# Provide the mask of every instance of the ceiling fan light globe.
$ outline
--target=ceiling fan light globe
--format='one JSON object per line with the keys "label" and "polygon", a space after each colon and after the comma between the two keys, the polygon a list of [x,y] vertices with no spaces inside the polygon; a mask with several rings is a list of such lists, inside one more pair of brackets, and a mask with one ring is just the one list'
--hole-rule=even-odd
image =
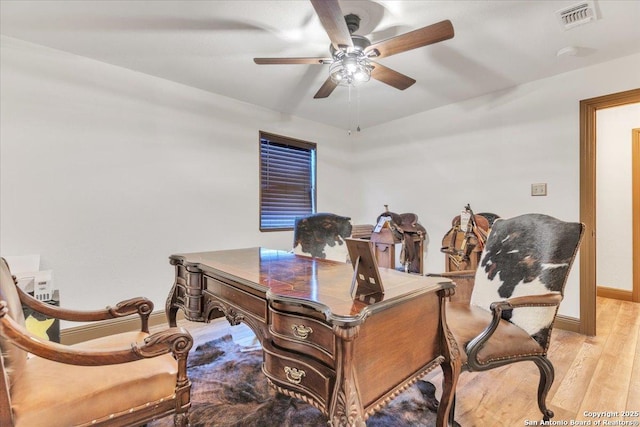
{"label": "ceiling fan light globe", "polygon": [[332,63],[330,67],[330,76],[331,78],[335,83],[340,84],[344,77],[345,73],[345,71],[343,65],[341,61],[337,61],[333,63]]}
{"label": "ceiling fan light globe", "polygon": [[359,66],[356,59],[351,57],[348,57],[343,59],[342,63],[344,67],[346,70],[346,72],[352,74],[358,71],[358,66]]}
{"label": "ceiling fan light globe", "polygon": [[361,69],[354,73],[354,77],[355,81],[362,83],[368,81],[370,78],[370,74],[365,70],[367,69]]}
{"label": "ceiling fan light globe", "polygon": [[361,54],[357,55],[343,56],[334,60],[330,67],[330,77],[332,81],[338,85],[345,86],[355,86],[370,80],[372,67],[369,60]]}

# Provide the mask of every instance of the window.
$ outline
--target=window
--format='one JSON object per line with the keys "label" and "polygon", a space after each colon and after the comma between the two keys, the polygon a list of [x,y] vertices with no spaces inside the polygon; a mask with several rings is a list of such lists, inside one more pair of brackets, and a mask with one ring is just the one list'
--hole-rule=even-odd
{"label": "window", "polygon": [[316,171],[316,144],[267,133],[260,131],[260,230],[264,231],[287,230],[293,229],[295,218],[315,213],[316,209],[316,191],[315,187]]}

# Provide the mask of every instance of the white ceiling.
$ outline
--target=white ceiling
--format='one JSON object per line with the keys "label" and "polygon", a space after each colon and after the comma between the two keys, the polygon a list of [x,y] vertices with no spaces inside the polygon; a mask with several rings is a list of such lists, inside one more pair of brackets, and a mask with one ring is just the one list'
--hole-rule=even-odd
{"label": "white ceiling", "polygon": [[[594,0],[598,20],[567,30],[563,29],[555,12],[559,9],[577,4],[580,0],[556,0],[340,1],[344,14],[355,13],[362,17],[359,34],[367,35],[374,42],[449,18],[456,32],[453,39],[383,58],[378,62],[417,80],[416,84],[402,92],[373,79],[352,93],[350,103],[348,89],[339,86],[327,99],[312,99],[328,75],[328,65],[255,65],[253,57],[328,57],[329,39],[308,0],[270,1],[178,1],[2,0],[0,4],[0,33],[9,36],[156,76],[274,110],[347,129],[358,123],[363,128],[445,105],[593,64],[640,52],[640,0]],[[578,48],[575,56],[557,56],[558,50],[570,46]]]}

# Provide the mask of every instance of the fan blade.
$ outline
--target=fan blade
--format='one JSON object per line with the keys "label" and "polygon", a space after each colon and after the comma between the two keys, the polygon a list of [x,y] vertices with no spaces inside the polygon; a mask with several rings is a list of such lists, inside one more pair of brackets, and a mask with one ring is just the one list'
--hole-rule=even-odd
{"label": "fan blade", "polygon": [[353,49],[353,44],[349,30],[346,24],[345,19],[339,5],[338,0],[310,0],[319,18],[321,23],[328,35],[335,49],[339,49],[341,45]]}
{"label": "fan blade", "polygon": [[337,86],[337,84],[329,77],[323,84],[316,94],[314,95],[314,99],[323,98],[325,98],[329,96]]}
{"label": "fan blade", "polygon": [[327,64],[332,62],[332,59],[328,58],[310,57],[301,57],[297,58],[254,58],[254,63],[261,65],[284,64]]}
{"label": "fan blade", "polygon": [[449,39],[454,37],[454,30],[450,20],[445,20],[425,27],[373,44],[366,48],[366,53],[377,51],[378,55],[370,55],[377,58],[385,57]]}
{"label": "fan blade", "polygon": [[382,65],[378,63],[373,63],[374,67],[371,73],[371,77],[382,82],[400,90],[404,90],[413,85],[417,81],[409,77],[396,71]]}

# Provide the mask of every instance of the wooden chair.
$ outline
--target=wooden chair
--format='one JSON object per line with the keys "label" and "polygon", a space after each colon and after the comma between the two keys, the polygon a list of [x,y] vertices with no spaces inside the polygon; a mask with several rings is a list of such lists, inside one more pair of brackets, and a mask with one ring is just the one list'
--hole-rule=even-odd
{"label": "wooden chair", "polygon": [[[134,298],[102,310],[90,311],[69,311],[39,301],[18,288],[6,262],[3,258],[0,265],[0,399],[0,425],[4,427],[138,426],[154,419],[174,414],[175,426],[187,426],[191,385],[186,372],[187,355],[193,343],[192,337],[183,328],[171,328],[149,336],[148,319],[153,309],[152,302],[144,298]],[[65,320],[86,322],[109,319],[138,314],[141,319],[141,331],[122,333],[69,346],[48,341],[35,336],[24,328],[23,304],[47,316]]]}
{"label": "wooden chair", "polygon": [[550,216],[539,214],[528,214],[508,219],[496,219],[486,242],[474,280],[470,302],[447,302],[447,321],[460,349],[463,371],[484,371],[516,362],[533,361],[540,371],[537,402],[544,419],[549,420],[555,414],[546,407],[546,397],[554,379],[553,365],[546,356],[556,314],[563,297],[565,284],[580,244],[584,229],[583,224],[564,222]]}
{"label": "wooden chair", "polygon": [[297,218],[294,224],[294,233],[293,252],[298,255],[313,257],[343,262],[347,262],[348,258],[348,251],[344,239],[350,237],[352,232],[352,225],[349,217],[342,216],[331,213],[319,213]]}

